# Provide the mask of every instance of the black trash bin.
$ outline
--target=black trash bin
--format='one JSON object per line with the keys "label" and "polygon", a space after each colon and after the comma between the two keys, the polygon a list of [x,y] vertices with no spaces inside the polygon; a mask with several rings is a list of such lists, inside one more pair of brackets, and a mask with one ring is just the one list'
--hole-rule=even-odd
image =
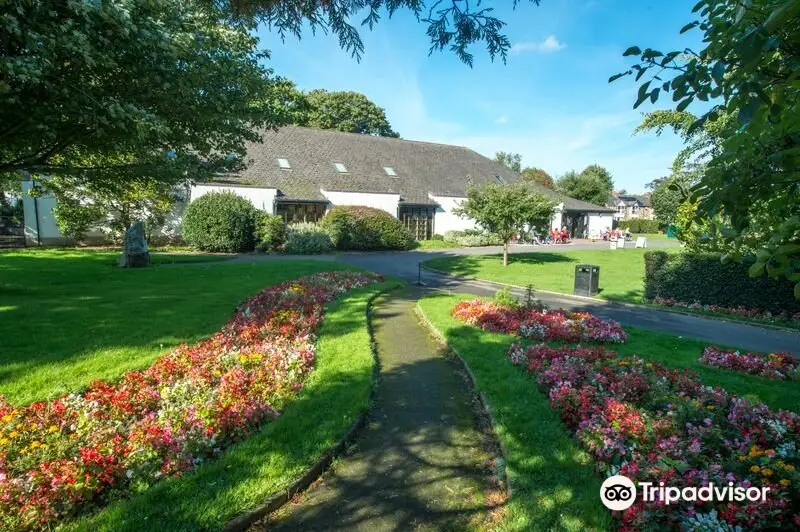
{"label": "black trash bin", "polygon": [[574,289],[573,293],[577,295],[590,297],[595,295],[599,292],[598,288],[599,282],[599,266],[587,264],[580,264],[575,267]]}

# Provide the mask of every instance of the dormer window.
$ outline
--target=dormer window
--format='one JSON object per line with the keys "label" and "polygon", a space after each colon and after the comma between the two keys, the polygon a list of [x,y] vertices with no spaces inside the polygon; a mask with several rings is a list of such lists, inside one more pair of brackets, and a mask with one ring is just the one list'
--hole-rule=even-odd
{"label": "dormer window", "polygon": [[347,173],[348,171],[346,167],[343,163],[335,162],[337,163],[333,163],[333,165],[335,169],[338,173]]}
{"label": "dormer window", "polygon": [[497,182],[503,185],[507,184],[506,183],[505,179],[501,176],[498,174],[497,173],[494,177]]}
{"label": "dormer window", "polygon": [[383,168],[386,174],[391,177],[397,177],[397,175],[393,168],[390,166],[384,166]]}
{"label": "dormer window", "polygon": [[291,166],[287,158],[278,158],[277,160],[279,168],[284,169],[291,169]]}

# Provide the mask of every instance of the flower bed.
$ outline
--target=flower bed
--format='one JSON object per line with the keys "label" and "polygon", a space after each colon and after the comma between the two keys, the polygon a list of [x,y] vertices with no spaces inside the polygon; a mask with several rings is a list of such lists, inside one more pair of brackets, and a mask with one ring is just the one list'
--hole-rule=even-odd
{"label": "flower bed", "polygon": [[800,359],[788,353],[771,353],[767,355],[748,352],[743,353],[738,351],[721,349],[716,346],[708,346],[699,358],[699,362],[714,367],[722,368],[779,380],[789,380],[800,379]]}
{"label": "flower bed", "polygon": [[493,301],[475,299],[458,303],[451,312],[454,317],[470,325],[476,326],[488,331],[517,335],[524,338],[540,340],[556,340],[568,342],[579,342],[583,341],[615,343],[624,343],[628,337],[619,324],[613,321],[604,321],[588,313],[570,312],[562,310],[543,310],[532,308],[506,306]]}
{"label": "flower bed", "polygon": [[312,275],[266,289],[241,304],[224,328],[209,339],[191,346],[182,345],[157,360],[146,370],[128,372],[118,383],[94,382],[85,392],[65,395],[50,402],[39,402],[19,408],[0,400],[0,525],[3,529],[42,528],[109,499],[142,490],[163,477],[176,476],[209,459],[279,415],[280,410],[302,389],[304,378],[314,369],[314,332],[322,321],[324,305],[348,290],[381,280],[377,275],[346,272],[335,272]]}
{"label": "flower bed", "polygon": [[754,320],[769,323],[776,323],[800,326],[800,312],[792,315],[786,313],[776,314],[766,311],[761,311],[753,309],[749,309],[742,306],[732,307],[727,307],[716,305],[705,305],[698,302],[690,303],[682,302],[672,298],[654,297],[651,302],[654,304],[669,307],[673,307],[684,308],[690,310],[707,312],[748,318]]}
{"label": "flower bed", "polygon": [[648,482],[681,488],[704,486],[711,482],[718,486],[770,487],[769,495],[765,502],[679,502],[666,505],[662,502],[644,502],[640,495],[632,507],[617,515],[622,530],[657,528],[720,530],[753,529],[794,529],[800,526],[800,474],[800,415],[786,411],[773,411],[763,404],[756,405],[718,388],[705,387],[691,372],[668,369],[659,363],[645,361],[637,357],[623,357],[601,347],[577,348],[513,344],[509,351],[509,360],[533,373],[539,386],[550,398],[551,405],[581,444],[596,460],[597,467],[603,475],[621,474],[637,482]]}

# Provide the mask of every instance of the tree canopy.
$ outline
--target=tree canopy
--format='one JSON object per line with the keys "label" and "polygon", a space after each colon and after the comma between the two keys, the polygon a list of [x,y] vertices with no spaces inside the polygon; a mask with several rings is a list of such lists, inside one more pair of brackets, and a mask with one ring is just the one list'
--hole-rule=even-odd
{"label": "tree canopy", "polygon": [[125,169],[126,177],[147,179],[157,173],[164,180],[211,172],[232,165],[236,155],[243,157],[245,142],[259,139],[256,129],[286,122],[283,108],[274,106],[268,94],[279,81],[260,61],[266,56],[257,50],[257,39],[244,28],[225,24],[216,10],[183,0],[122,0],[53,2],[46,0],[13,0],[0,3],[3,36],[0,40],[0,173],[18,171],[103,177],[103,172]]}
{"label": "tree canopy", "polygon": [[313,128],[324,129],[331,129],[348,132],[389,137],[399,137],[398,133],[393,131],[383,109],[371,101],[363,94],[351,91],[331,92],[321,89],[309,91],[305,96],[308,103],[308,110],[302,124]]}
{"label": "tree canopy", "polygon": [[609,172],[604,168],[597,165],[590,165],[579,174],[574,171],[570,171],[559,177],[556,183],[556,190],[570,197],[598,205],[604,205],[608,200],[613,190],[613,180]]}
{"label": "tree canopy", "polygon": [[629,70],[611,77],[610,81],[633,74],[640,83],[635,108],[648,100],[654,103],[663,95],[671,93],[676,112],[682,112],[695,100],[711,103],[708,109],[685,129],[688,136],[711,125],[717,128],[714,149],[710,151],[698,183],[692,188],[690,200],[697,205],[694,216],[712,221],[708,237],[723,241],[727,252],[722,260],[740,259],[752,253],[757,259],[750,271],[752,275],[784,276],[795,282],[795,295],[800,298],[800,136],[800,88],[797,65],[800,60],[800,3],[796,0],[756,0],[745,2],[718,0],[700,0],[692,11],[698,15],[681,29],[681,33],[698,29],[703,32],[704,48],[698,51],[688,49],[666,52],[634,46],[625,51],[625,56],[638,56],[638,62]]}
{"label": "tree canopy", "polygon": [[[300,37],[303,30],[330,32],[338,37],[340,46],[359,59],[365,50],[357,27],[351,21],[360,19],[360,25],[371,30],[381,19],[381,9],[385,9],[389,17],[402,10],[408,10],[421,22],[427,25],[426,33],[431,42],[429,53],[446,49],[454,53],[462,61],[471,66],[475,58],[470,49],[473,44],[483,44],[491,59],[500,57],[504,62],[511,47],[510,41],[501,31],[506,23],[493,16],[493,8],[465,0],[455,0],[445,3],[438,1],[426,3],[422,0],[202,0],[226,11],[234,21],[251,25],[265,23],[282,37],[289,35]],[[538,7],[541,0],[529,0]],[[516,7],[520,0],[513,0],[512,7]]]}
{"label": "tree canopy", "polygon": [[553,189],[555,185],[553,178],[545,170],[534,167],[526,167],[521,172],[521,176],[523,180],[529,182],[548,188]]}
{"label": "tree canopy", "polygon": [[520,174],[521,170],[521,161],[522,157],[521,154],[501,151],[495,152],[494,160],[509,169]]}
{"label": "tree canopy", "polygon": [[504,242],[503,263],[505,267],[508,263],[508,241],[526,230],[535,230],[541,234],[545,233],[553,216],[554,202],[544,195],[534,191],[523,183],[509,185],[489,184],[483,187],[470,186],[467,190],[467,199],[453,212],[471,218],[486,231],[499,235]]}

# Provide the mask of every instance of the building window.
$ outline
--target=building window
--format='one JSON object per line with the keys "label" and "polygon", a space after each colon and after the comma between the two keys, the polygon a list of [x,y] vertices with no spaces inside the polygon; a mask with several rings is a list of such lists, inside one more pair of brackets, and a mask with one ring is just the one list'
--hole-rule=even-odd
{"label": "building window", "polygon": [[333,163],[333,165],[336,171],[340,173],[347,173],[348,171],[344,164],[336,162],[337,163]]}
{"label": "building window", "polygon": [[291,169],[291,166],[287,158],[279,158],[277,159],[278,165],[281,169]]}
{"label": "building window", "polygon": [[384,166],[383,168],[386,174],[391,177],[397,177],[397,175],[393,168],[389,166]]}
{"label": "building window", "polygon": [[507,184],[506,183],[505,179],[501,176],[498,174],[497,173],[494,177],[497,182],[503,185]]}
{"label": "building window", "polygon": [[318,222],[325,214],[327,206],[327,202],[278,202],[276,211],[278,215],[282,217],[287,224],[303,222]]}

